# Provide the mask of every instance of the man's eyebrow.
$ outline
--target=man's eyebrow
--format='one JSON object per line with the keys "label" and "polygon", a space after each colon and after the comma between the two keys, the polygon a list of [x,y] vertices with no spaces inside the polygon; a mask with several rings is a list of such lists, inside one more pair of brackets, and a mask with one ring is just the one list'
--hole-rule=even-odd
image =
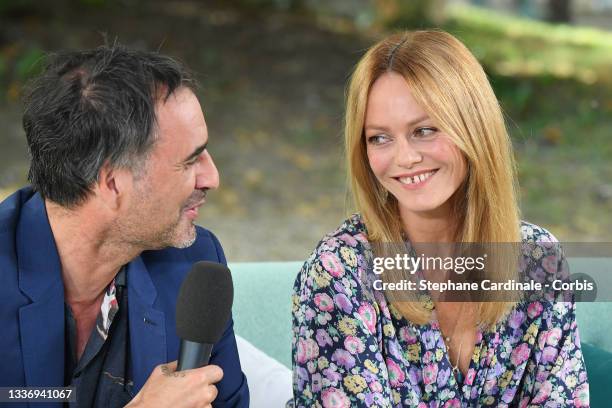
{"label": "man's eyebrow", "polygon": [[183,160],[184,163],[188,162],[197,157],[207,148],[208,142],[207,142],[202,145],[196,148],[187,158]]}

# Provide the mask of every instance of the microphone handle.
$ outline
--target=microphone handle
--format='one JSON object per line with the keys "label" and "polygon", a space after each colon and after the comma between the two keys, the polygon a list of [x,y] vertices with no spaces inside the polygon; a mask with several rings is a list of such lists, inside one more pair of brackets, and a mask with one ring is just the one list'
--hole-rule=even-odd
{"label": "microphone handle", "polygon": [[179,357],[177,371],[199,368],[208,365],[210,358],[213,346],[212,344],[200,343],[190,341],[182,339],[179,352]]}

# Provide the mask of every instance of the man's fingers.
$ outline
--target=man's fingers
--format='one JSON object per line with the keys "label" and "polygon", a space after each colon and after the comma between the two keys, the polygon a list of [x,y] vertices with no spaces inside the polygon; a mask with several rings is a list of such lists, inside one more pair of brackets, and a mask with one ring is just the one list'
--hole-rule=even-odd
{"label": "man's fingers", "polygon": [[218,392],[217,388],[213,385],[210,385],[205,388],[204,392],[204,396],[205,400],[209,402],[213,402],[216,398],[218,394]]}
{"label": "man's fingers", "polygon": [[197,369],[201,374],[203,379],[206,383],[213,384],[219,382],[223,377],[223,372],[221,368],[215,365],[211,365]]}
{"label": "man's fingers", "polygon": [[170,362],[165,365],[172,371],[176,371],[177,367],[177,360]]}

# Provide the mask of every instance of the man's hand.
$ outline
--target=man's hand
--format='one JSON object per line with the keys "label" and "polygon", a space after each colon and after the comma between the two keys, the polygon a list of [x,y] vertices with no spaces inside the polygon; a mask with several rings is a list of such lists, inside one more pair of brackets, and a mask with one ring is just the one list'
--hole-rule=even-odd
{"label": "man's hand", "polygon": [[212,403],[216,397],[218,392],[214,384],[220,381],[224,374],[220,367],[213,365],[209,365],[201,368],[176,372],[177,360],[167,364],[163,364],[156,367],[140,391],[125,408],[160,407],[192,408],[193,407],[212,408]]}

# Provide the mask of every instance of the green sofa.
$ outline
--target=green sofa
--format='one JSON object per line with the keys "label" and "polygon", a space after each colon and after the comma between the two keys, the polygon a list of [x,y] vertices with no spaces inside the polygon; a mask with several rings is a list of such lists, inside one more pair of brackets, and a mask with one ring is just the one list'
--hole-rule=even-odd
{"label": "green sofa", "polygon": [[[235,290],[233,313],[236,334],[242,337],[259,349],[285,366],[291,369],[291,295],[293,282],[302,264],[301,262],[272,262],[270,263],[238,263],[230,264],[234,282]],[[578,303],[577,316],[584,356],[587,367],[590,385],[591,406],[596,408],[611,406],[604,393],[607,388],[612,386],[612,381],[609,371],[612,366],[612,303]]]}

